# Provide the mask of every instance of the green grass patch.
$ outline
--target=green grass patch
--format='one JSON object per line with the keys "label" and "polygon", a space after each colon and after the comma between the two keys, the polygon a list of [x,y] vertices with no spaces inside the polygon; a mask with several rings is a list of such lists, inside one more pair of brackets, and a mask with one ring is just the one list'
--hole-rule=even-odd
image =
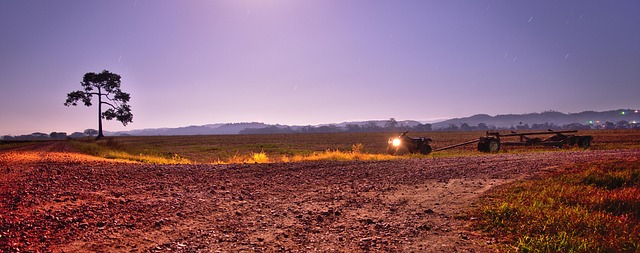
{"label": "green grass patch", "polygon": [[640,252],[640,161],[609,161],[578,165],[565,172],[540,179],[518,182],[494,191],[487,196],[485,206],[473,211],[471,215],[479,218],[474,222],[477,227],[499,239],[503,250],[522,252]]}

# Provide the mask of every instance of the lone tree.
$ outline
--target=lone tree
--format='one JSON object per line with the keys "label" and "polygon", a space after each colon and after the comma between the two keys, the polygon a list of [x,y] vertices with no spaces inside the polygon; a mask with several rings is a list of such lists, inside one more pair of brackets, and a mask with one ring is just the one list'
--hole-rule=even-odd
{"label": "lone tree", "polygon": [[[76,106],[80,100],[88,107],[92,105],[92,98],[95,94],[98,99],[98,133],[96,140],[100,139],[104,137],[102,129],[102,119],[111,120],[115,118],[125,126],[132,121],[133,117],[131,112],[131,108],[127,103],[130,99],[130,94],[120,91],[121,79],[120,75],[104,70],[98,74],[91,72],[85,74],[81,83],[84,90],[73,91],[67,94],[67,99],[64,105],[69,106],[71,105]],[[106,111],[102,111],[103,104],[109,107]]]}

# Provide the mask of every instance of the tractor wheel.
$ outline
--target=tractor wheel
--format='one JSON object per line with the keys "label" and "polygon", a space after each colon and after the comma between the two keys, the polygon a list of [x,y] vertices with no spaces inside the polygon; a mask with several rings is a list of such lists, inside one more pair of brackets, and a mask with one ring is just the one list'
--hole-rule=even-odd
{"label": "tractor wheel", "polygon": [[401,145],[396,149],[396,153],[395,151],[394,155],[405,155],[410,153],[408,148],[406,146],[402,145]]}
{"label": "tractor wheel", "polygon": [[395,153],[395,149],[391,147],[388,147],[387,149],[387,153],[390,155],[394,155]]}
{"label": "tractor wheel", "polygon": [[432,151],[432,150],[431,146],[427,144],[423,144],[420,148],[419,152],[424,155],[427,155],[431,153]]}
{"label": "tractor wheel", "polygon": [[590,145],[592,138],[591,136],[582,136],[578,141],[578,146],[585,149],[590,147]]}
{"label": "tractor wheel", "polygon": [[500,149],[500,142],[498,140],[492,139],[493,140],[489,140],[488,144],[489,152],[492,153],[497,153]]}

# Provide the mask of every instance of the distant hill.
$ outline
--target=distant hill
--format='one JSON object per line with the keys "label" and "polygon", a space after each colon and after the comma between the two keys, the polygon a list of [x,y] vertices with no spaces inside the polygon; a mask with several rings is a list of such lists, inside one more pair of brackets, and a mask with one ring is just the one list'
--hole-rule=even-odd
{"label": "distant hill", "polygon": [[[617,123],[621,121],[634,122],[634,127],[640,120],[640,113],[636,110],[626,109],[601,112],[589,111],[577,113],[565,113],[550,111],[539,113],[517,114],[511,114],[491,116],[486,114],[479,114],[468,117],[450,119],[430,124],[430,129],[435,131],[442,130],[448,130],[453,125],[459,127],[464,123],[470,126],[476,126],[482,123],[489,129],[505,129],[522,127],[528,129],[536,124],[542,127],[550,127],[558,129],[572,124],[587,128],[604,128],[605,122]],[[117,132],[106,132],[110,136],[121,135],[152,136],[157,135],[206,135],[252,133],[278,133],[356,131],[385,131],[389,120],[372,120],[368,121],[358,121],[316,125],[302,126],[273,125],[257,122],[214,124],[173,128],[162,128],[146,129]],[[416,120],[398,120],[394,130],[411,129],[428,125]],[[482,128],[472,128],[476,130],[482,130]]]}
{"label": "distant hill", "polygon": [[539,113],[517,114],[511,114],[491,116],[484,114],[480,114],[462,118],[455,118],[432,124],[432,130],[444,129],[450,126],[451,124],[459,126],[464,123],[473,126],[483,123],[490,128],[508,128],[523,125],[546,124],[560,126],[572,124],[592,125],[594,126],[603,125],[607,122],[616,123],[621,121],[634,122],[640,122],[640,114],[638,110],[626,109],[621,109],[617,110],[607,111],[602,112],[588,111],[577,113],[563,113],[554,111],[550,111]]}
{"label": "distant hill", "polygon": [[107,135],[126,135],[143,136],[166,135],[205,135],[228,134],[238,134],[242,130],[248,128],[262,128],[270,126],[267,124],[255,122],[251,122],[249,123],[238,123],[216,124],[212,124],[197,126],[190,126],[174,128],[159,128],[114,132],[108,132]]}
{"label": "distant hill", "polygon": [[[509,114],[492,116],[485,114],[479,114],[468,117],[456,118],[428,124],[429,123],[412,120],[403,120],[390,124],[390,119],[380,120],[357,121],[328,124],[300,126],[275,125],[258,122],[230,123],[199,125],[173,128],[154,128],[115,132],[104,131],[106,136],[118,136],[129,135],[133,136],[182,135],[212,135],[245,134],[294,133],[320,133],[343,132],[389,132],[412,131],[418,132],[435,131],[458,131],[504,129],[531,130],[562,129],[572,130],[589,129],[640,129],[640,114],[638,110],[632,109],[620,109],[602,112],[588,111],[577,113],[565,113],[550,111],[539,113],[517,114]],[[86,136],[83,132],[75,132],[68,136],[63,132],[52,132],[51,134],[39,133],[17,136],[0,136],[0,140],[6,141],[19,140],[63,139],[68,137],[75,138]]]}
{"label": "distant hill", "polygon": [[[387,124],[388,120],[373,120],[369,121],[345,122],[334,124],[325,124],[310,126],[304,126],[272,125],[258,122],[242,123],[212,124],[197,126],[190,126],[174,128],[156,128],[135,130],[115,132],[105,132],[106,135],[113,136],[123,135],[142,136],[149,136],[162,135],[166,136],[175,135],[205,135],[255,133],[252,129],[271,129],[266,132],[282,132],[282,133],[303,131],[303,129],[316,128],[324,128],[331,127],[331,129],[346,129],[348,125],[357,125],[361,127],[374,126],[382,128]],[[397,121],[397,127],[413,127],[422,123],[412,120]]]}
{"label": "distant hill", "polygon": [[[324,124],[319,126],[323,126],[334,125],[338,127],[345,128],[349,125],[354,125],[365,126],[374,124],[379,127],[384,127],[387,123],[390,120],[386,119],[388,120],[374,120],[364,121],[344,122],[336,124]],[[413,120],[404,120],[400,121],[397,121],[399,127],[400,126],[405,126],[414,127],[419,124],[421,124],[421,122]]]}

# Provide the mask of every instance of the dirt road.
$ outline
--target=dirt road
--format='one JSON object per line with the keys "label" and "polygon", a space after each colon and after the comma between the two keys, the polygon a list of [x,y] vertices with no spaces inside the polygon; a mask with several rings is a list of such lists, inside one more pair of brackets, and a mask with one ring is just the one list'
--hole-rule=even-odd
{"label": "dirt road", "polygon": [[490,238],[485,238],[467,227],[468,221],[456,218],[473,206],[479,195],[495,186],[557,170],[574,163],[615,158],[640,157],[640,150],[539,152],[524,154],[501,154],[464,157],[373,162],[313,162],[278,164],[234,165],[158,165],[119,163],[72,153],[64,144],[59,143],[0,152],[0,252],[37,251],[70,252],[86,251],[99,252],[274,252],[342,252],[361,251],[416,252],[493,252]]}

